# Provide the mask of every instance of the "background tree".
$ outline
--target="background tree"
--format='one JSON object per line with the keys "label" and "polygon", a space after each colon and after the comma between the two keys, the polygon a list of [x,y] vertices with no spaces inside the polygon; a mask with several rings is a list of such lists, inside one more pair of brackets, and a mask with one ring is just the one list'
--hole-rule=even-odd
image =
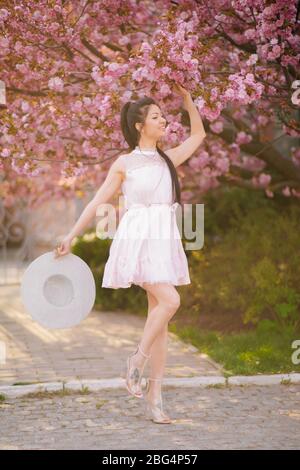
{"label": "background tree", "polygon": [[7,108],[0,111],[0,169],[1,173],[0,194],[6,205],[12,205],[16,198],[24,197],[30,205],[35,205],[50,197],[71,197],[83,194],[87,188],[97,188],[102,182],[113,159],[127,148],[120,131],[120,109],[125,102],[149,94],[160,103],[168,122],[164,145],[175,146],[188,135],[188,114],[182,107],[181,98],[172,92],[172,82],[178,82],[189,90],[203,117],[208,136],[199,150],[179,170],[179,176],[183,179],[183,201],[199,201],[199,195],[222,184],[232,184],[263,191],[271,198],[278,192],[300,198],[299,103],[294,98],[299,78],[299,23],[296,19],[298,2],[250,0],[243,1],[215,0],[142,1],[46,0],[36,2],[26,0],[15,2],[0,1],[0,58],[1,78],[6,84]]}

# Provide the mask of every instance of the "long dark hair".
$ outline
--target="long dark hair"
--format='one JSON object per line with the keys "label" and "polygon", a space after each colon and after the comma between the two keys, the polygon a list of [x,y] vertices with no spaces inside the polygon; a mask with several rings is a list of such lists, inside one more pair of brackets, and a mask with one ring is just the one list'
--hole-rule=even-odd
{"label": "long dark hair", "polygon": [[[121,111],[121,127],[124,137],[132,152],[138,144],[140,135],[139,131],[136,129],[135,124],[140,123],[144,124],[151,104],[158,104],[151,98],[146,96],[134,102],[127,102],[123,107]],[[163,150],[156,145],[156,148],[158,152],[166,162],[169,168],[172,181],[172,194],[174,202],[181,204],[181,191],[177,173],[174,165],[170,158],[163,152]]]}

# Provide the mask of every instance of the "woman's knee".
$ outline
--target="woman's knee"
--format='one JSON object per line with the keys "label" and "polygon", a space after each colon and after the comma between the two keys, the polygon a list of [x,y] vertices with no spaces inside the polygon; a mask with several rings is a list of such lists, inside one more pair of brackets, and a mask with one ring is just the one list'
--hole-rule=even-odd
{"label": "woman's knee", "polygon": [[177,290],[173,287],[163,285],[161,286],[150,286],[149,291],[156,300],[157,303],[168,310],[173,312],[177,310],[180,305],[180,296]]}
{"label": "woman's knee", "polygon": [[180,297],[177,291],[175,291],[166,299],[164,298],[161,302],[165,308],[166,308],[172,312],[173,312],[177,311],[180,306]]}

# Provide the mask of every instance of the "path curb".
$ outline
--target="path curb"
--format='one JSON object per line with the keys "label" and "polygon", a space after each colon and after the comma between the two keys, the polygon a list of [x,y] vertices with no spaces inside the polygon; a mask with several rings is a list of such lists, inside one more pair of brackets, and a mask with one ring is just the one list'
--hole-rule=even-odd
{"label": "path curb", "polygon": [[[254,376],[232,376],[228,378],[221,376],[203,376],[183,378],[165,378],[162,384],[177,387],[198,387],[219,386],[234,385],[238,386],[245,385],[257,385],[261,386],[279,384],[296,384],[300,383],[300,373],[293,373],[289,374],[258,375]],[[15,385],[0,386],[0,393],[6,397],[11,398],[15,398],[23,396],[29,393],[46,392],[51,392],[67,390],[80,391],[87,387],[89,391],[95,391],[114,388],[126,390],[125,385],[125,379],[115,378],[114,379],[92,380],[81,380],[37,383],[25,385]],[[142,385],[146,384],[143,380]]]}
{"label": "path curb", "polygon": [[233,376],[228,378],[228,384],[233,385],[245,385],[249,384],[258,385],[270,385],[282,383],[282,381],[286,381],[290,383],[300,383],[300,373],[292,373],[288,374],[277,374],[267,375],[243,376]]}

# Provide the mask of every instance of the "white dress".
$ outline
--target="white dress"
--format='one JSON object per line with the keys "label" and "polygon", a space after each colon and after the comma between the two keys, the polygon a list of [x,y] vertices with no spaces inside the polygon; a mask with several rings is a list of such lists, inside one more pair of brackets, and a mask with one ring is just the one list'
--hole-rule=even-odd
{"label": "white dress", "polygon": [[121,187],[125,202],[126,211],[121,218],[110,247],[108,260],[105,265],[102,283],[102,287],[109,288],[127,288],[134,284],[142,286],[144,282],[153,284],[158,283],[170,283],[174,285],[182,285],[191,283],[189,274],[187,258],[184,251],[176,219],[177,202],[173,203],[172,198],[172,182],[170,172],[166,162],[159,153],[148,150],[140,151],[137,146],[133,151],[120,157],[125,171],[125,178]]}

